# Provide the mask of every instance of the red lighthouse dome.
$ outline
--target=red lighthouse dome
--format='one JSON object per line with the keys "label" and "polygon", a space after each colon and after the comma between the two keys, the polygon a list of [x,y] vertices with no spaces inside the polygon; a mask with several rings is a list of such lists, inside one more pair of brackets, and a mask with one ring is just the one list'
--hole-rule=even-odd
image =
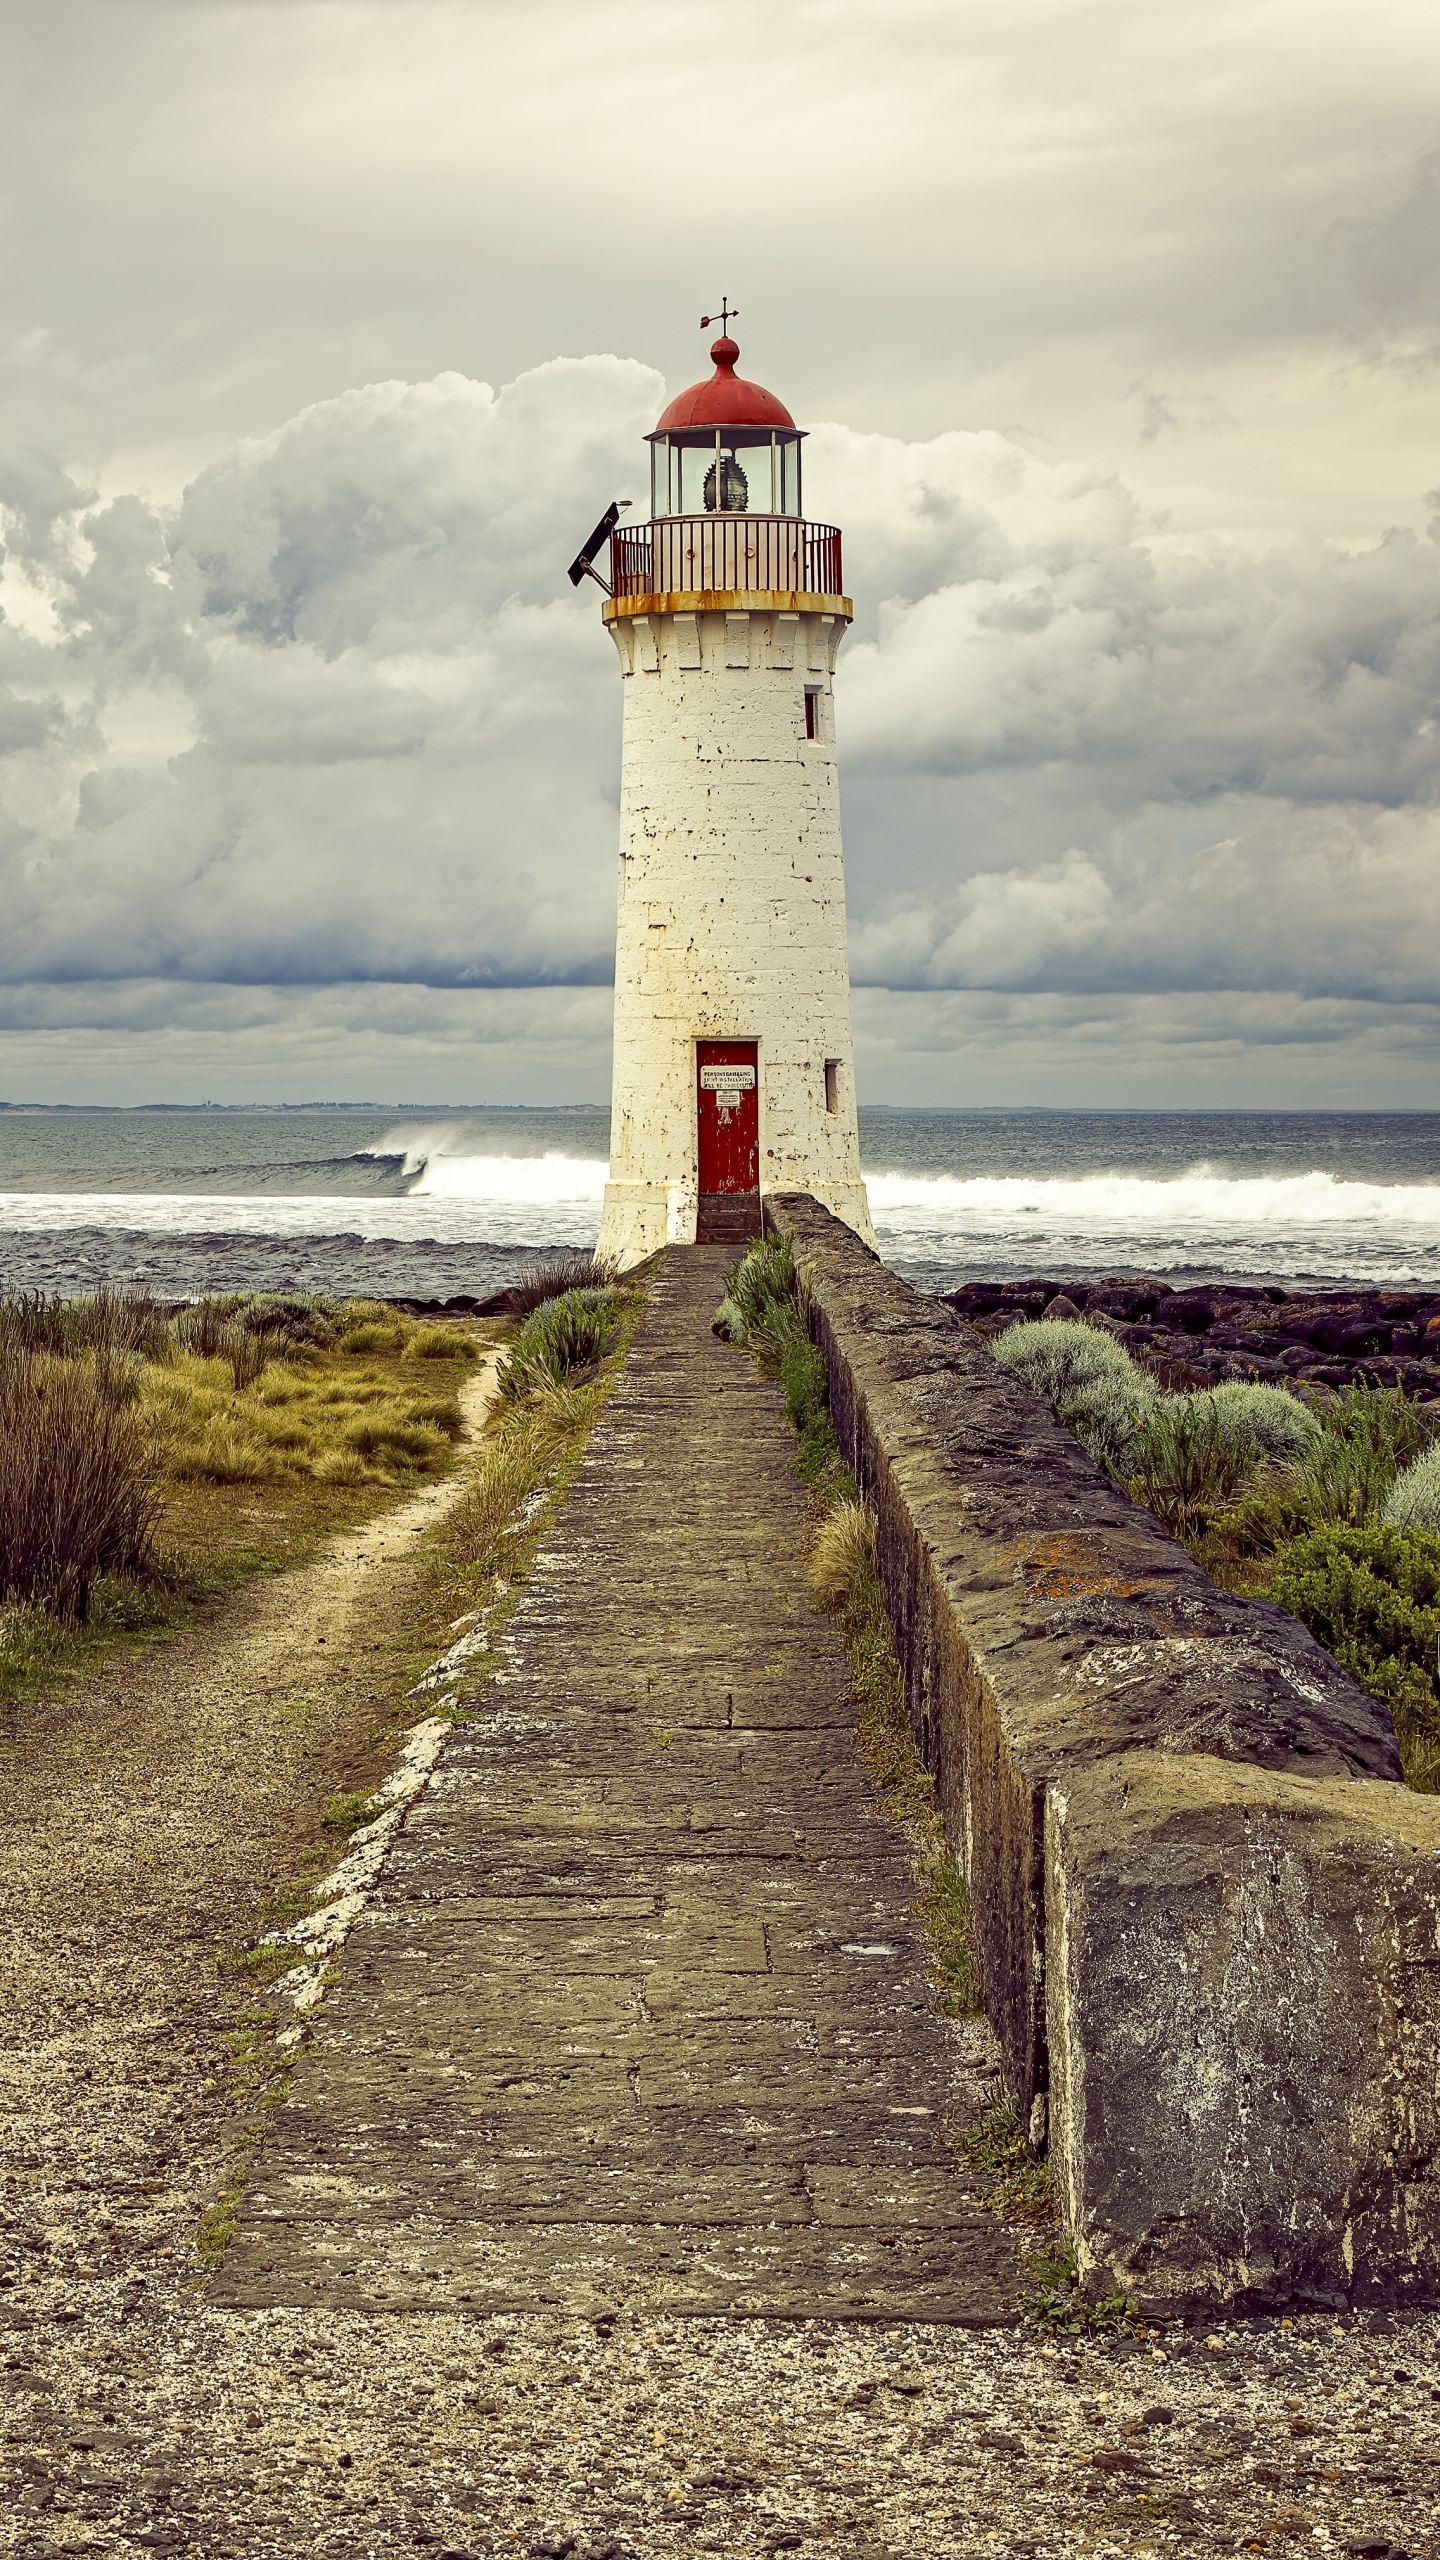
{"label": "red lighthouse dome", "polygon": [[749,513],[798,517],[801,511],[800,454],[803,436],[786,408],[770,391],[737,375],[738,344],[724,333],[710,347],[716,370],[710,378],[683,391],[667,406],[651,436],[653,517]]}
{"label": "red lighthouse dome", "polygon": [[795,422],[783,404],[770,391],[735,374],[740,351],[737,342],[723,334],[710,347],[715,374],[678,395],[667,407],[657,424],[656,434],[671,434],[687,430],[743,427],[770,432],[777,429],[795,432]]}

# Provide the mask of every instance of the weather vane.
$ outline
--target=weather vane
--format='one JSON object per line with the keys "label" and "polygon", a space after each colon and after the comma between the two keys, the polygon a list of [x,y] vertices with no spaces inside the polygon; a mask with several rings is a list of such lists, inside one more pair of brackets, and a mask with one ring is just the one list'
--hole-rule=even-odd
{"label": "weather vane", "polygon": [[699,324],[703,331],[718,323],[722,329],[728,333],[728,325],[731,320],[739,316],[738,307],[733,309],[728,306],[728,298],[722,300],[721,311],[715,315],[703,315]]}

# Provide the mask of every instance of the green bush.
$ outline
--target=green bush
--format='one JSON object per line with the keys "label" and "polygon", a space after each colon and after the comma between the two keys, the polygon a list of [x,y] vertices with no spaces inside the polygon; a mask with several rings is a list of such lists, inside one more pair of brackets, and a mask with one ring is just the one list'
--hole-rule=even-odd
{"label": "green bush", "polygon": [[798,1471],[805,1482],[815,1483],[838,1457],[838,1446],[828,1407],[828,1373],[823,1355],[810,1340],[800,1303],[791,1239],[764,1238],[751,1246],[729,1275],[726,1295],[712,1322],[712,1330],[735,1343],[747,1344],[762,1364],[779,1373],[788,1417],[799,1438]]}
{"label": "green bush", "polygon": [[1148,1380],[1144,1382],[1149,1393],[1139,1393],[1131,1379],[1117,1372],[1102,1371],[1059,1407],[1059,1417],[1098,1463],[1123,1481],[1132,1471],[1137,1434],[1155,1403],[1155,1393]]}
{"label": "green bush", "polygon": [[1042,1320],[1012,1324],[989,1345],[996,1360],[1058,1409],[1081,1401],[1100,1378],[1123,1384],[1139,1408],[1155,1401],[1158,1391],[1154,1382],[1107,1332],[1077,1321]]}
{"label": "green bush", "polygon": [[990,1346],[998,1363],[1052,1403],[1061,1419],[1100,1464],[1122,1479],[1131,1472],[1137,1431],[1160,1397],[1154,1381],[1105,1330],[1072,1320],[1021,1321],[1007,1328]]}
{"label": "green bush", "polygon": [[828,1370],[823,1355],[805,1335],[787,1342],[781,1352],[779,1367],[787,1414],[799,1440],[798,1471],[805,1482],[814,1482],[838,1455],[838,1445],[828,1406]]}
{"label": "green bush", "polygon": [[1200,1392],[1188,1401],[1214,1414],[1250,1445],[1255,1460],[1266,1459],[1281,1463],[1307,1459],[1313,1452],[1323,1427],[1314,1409],[1285,1388],[1239,1380],[1230,1380]]}
{"label": "green bush", "polygon": [[1440,1686],[1437,1682],[1437,1643],[1440,1639],[1440,1536],[1423,1530],[1382,1525],[1322,1527],[1292,1541],[1277,1552],[1267,1587],[1269,1596],[1302,1621],[1363,1689],[1392,1710],[1409,1783],[1440,1791]]}
{"label": "green bush", "polygon": [[332,1303],[311,1293],[249,1292],[239,1304],[238,1320],[248,1332],[305,1348],[322,1349],[330,1347],[335,1337],[337,1311]]}

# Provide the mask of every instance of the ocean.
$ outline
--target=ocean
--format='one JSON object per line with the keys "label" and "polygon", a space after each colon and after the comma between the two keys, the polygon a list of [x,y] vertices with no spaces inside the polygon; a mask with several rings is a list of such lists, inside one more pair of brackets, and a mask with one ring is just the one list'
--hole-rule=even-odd
{"label": "ocean", "polygon": [[[0,1287],[79,1291],[101,1283],[144,1284],[173,1299],[231,1287],[295,1287],[429,1297],[488,1293],[536,1248],[594,1243],[609,1145],[604,1108],[297,1108],[0,1109]],[[1179,1283],[1215,1278],[1440,1286],[1440,1113],[1228,1113],[870,1109],[860,1111],[863,1163],[883,1259],[926,1289],[974,1279],[1149,1272]]]}

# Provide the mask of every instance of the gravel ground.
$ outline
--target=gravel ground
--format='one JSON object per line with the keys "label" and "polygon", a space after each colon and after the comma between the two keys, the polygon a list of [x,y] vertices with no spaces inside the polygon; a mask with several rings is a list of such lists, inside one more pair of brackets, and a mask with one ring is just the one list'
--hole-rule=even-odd
{"label": "gravel ground", "polygon": [[176,2275],[94,2285],[13,2315],[5,2336],[9,2492],[3,2547],[25,2553],[136,2548],[202,2554],[357,2553],[669,2555],[690,2550],[746,2555],[811,2547],[871,2560],[978,2552],[1311,2547],[1436,2553],[1440,2321],[1229,2323],[1214,2331],[1053,2345],[1017,2332],[619,2319],[606,2329],[535,2318],[481,2325],[446,2318],[215,2312]]}

